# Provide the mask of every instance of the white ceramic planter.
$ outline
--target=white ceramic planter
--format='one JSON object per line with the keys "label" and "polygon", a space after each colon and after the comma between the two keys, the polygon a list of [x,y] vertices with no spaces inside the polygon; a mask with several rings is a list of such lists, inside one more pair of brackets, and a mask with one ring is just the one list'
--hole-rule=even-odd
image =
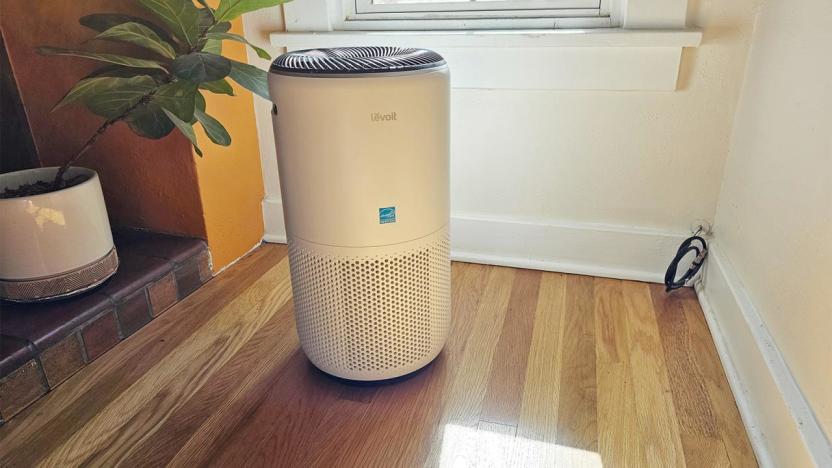
{"label": "white ceramic planter", "polygon": [[[56,299],[76,294],[97,286],[115,273],[118,263],[98,175],[94,170],[76,167],[69,170],[67,176],[86,175],[90,177],[80,184],[55,192],[25,197],[0,200],[0,298],[25,302]],[[0,175],[0,190],[40,180],[51,180],[57,172],[57,167],[25,170]]]}

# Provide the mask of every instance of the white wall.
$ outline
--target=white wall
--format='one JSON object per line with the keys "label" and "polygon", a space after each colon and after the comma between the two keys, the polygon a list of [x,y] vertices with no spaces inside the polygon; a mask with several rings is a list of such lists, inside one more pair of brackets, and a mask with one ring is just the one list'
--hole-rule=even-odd
{"label": "white wall", "polygon": [[701,47],[685,49],[677,92],[607,92],[579,91],[473,90],[459,89],[453,91],[452,212],[493,217],[566,221],[643,227],[685,233],[695,218],[713,219],[724,161],[727,153],[733,116],[741,82],[756,0],[690,1],[688,25],[702,27],[704,35]]}
{"label": "white wall", "polygon": [[769,0],[762,7],[754,35],[742,96],[739,104],[716,217],[715,231],[720,250],[729,260],[827,436],[832,434],[832,59],[832,3],[828,0],[796,0],[788,2]]}
{"label": "white wall", "polygon": [[[697,49],[685,49],[677,92],[617,92],[454,89],[452,95],[452,216],[494,220],[509,223],[508,232],[524,231],[528,225],[544,225],[537,231],[554,232],[545,225],[565,223],[571,228],[635,229],[637,235],[646,230],[656,234],[644,235],[634,258],[650,258],[647,275],[628,275],[640,279],[658,280],[660,271],[694,218],[713,219],[738,94],[757,0],[690,0],[688,24],[704,28],[703,44]],[[274,147],[268,104],[260,101],[258,111],[267,193],[278,194]],[[268,33],[283,29],[277,8],[246,17],[246,36],[268,49]],[[461,232],[470,224],[465,224],[453,238],[476,238],[478,233]],[[558,243],[558,236],[547,236],[546,242]]]}

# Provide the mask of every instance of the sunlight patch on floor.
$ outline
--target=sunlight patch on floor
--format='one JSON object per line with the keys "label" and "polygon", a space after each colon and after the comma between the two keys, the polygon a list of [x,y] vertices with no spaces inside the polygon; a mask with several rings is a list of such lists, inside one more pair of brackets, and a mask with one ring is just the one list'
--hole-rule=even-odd
{"label": "sunlight patch on floor", "polygon": [[525,467],[558,467],[599,468],[603,467],[600,455],[594,452],[514,436],[513,427],[498,424],[480,423],[476,428],[450,424],[444,427],[439,467],[446,468]]}

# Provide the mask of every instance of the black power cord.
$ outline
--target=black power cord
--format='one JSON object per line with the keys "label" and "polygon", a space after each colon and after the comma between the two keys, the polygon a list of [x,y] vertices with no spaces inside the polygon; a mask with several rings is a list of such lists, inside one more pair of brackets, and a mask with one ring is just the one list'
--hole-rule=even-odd
{"label": "black power cord", "polygon": [[[699,236],[702,230],[701,226],[694,235],[686,239],[679,247],[665,274],[664,282],[667,292],[684,287],[688,282],[694,278],[699,271],[708,253],[707,243],[703,238]],[[691,252],[695,252],[696,256],[688,270],[677,279],[677,271],[679,264],[683,258]]]}

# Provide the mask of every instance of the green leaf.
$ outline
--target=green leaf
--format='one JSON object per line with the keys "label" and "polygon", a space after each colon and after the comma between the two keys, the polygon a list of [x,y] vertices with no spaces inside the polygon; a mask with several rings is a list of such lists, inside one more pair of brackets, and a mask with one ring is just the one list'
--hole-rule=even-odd
{"label": "green leaf", "polygon": [[200,83],[199,88],[203,89],[216,94],[225,94],[230,96],[234,96],[233,87],[224,79],[220,80]]}
{"label": "green leaf", "polygon": [[197,83],[219,80],[230,74],[232,66],[229,59],[215,54],[200,52],[195,52],[190,54],[180,56],[175,59],[171,66],[172,71],[177,77]]}
{"label": "green leaf", "polygon": [[268,85],[268,73],[256,67],[230,59],[232,65],[229,77],[248,90],[266,99],[270,99]]}
{"label": "green leaf", "polygon": [[195,96],[197,93],[197,84],[186,80],[178,80],[160,87],[153,96],[152,101],[187,123],[192,120],[195,106]]}
{"label": "green leaf", "polygon": [[150,95],[159,85],[148,75],[129,78],[106,77],[92,78],[88,80],[96,80],[96,84],[84,99],[84,102],[90,111],[100,116],[111,119],[120,117],[144,98]]}
{"label": "green leaf", "polygon": [[197,109],[194,115],[200,123],[205,131],[209,139],[214,143],[223,146],[229,146],[231,142],[231,137],[221,123],[201,110]]}
{"label": "green leaf", "polygon": [[206,103],[204,97],[198,91],[195,95],[195,104],[194,119],[189,123],[194,124],[197,120],[201,123],[207,135],[212,142],[224,146],[230,145],[231,139],[226,129],[214,118],[205,113],[206,107]]}
{"label": "green leaf", "polygon": [[206,40],[200,49],[202,52],[209,53],[216,55],[221,55],[222,51],[222,41],[213,39],[209,40]]}
{"label": "green leaf", "polygon": [[167,75],[166,71],[156,69],[138,68],[126,67],[118,65],[107,65],[94,70],[84,78],[103,77],[118,77],[127,78],[136,76],[147,75],[151,77],[158,82],[166,81]]}
{"label": "green leaf", "polygon": [[191,0],[138,0],[140,4],[159,17],[174,33],[179,38],[190,46],[194,46],[199,35],[200,19],[199,9],[193,4]]}
{"label": "green leaf", "polygon": [[163,111],[172,122],[180,131],[192,144],[196,153],[201,157],[203,154],[198,146],[195,132],[191,124],[178,118],[176,115],[167,110],[163,109]]}
{"label": "green leaf", "polygon": [[172,43],[172,38],[169,32],[160,26],[146,19],[134,16],[116,13],[99,13],[83,16],[78,20],[81,25],[100,33],[118,25],[130,22],[141,24],[150,29],[166,42]]}
{"label": "green leaf", "polygon": [[232,20],[245,13],[282,4],[287,2],[287,0],[221,0],[214,14],[218,22]]}
{"label": "green leaf", "polygon": [[169,134],[175,128],[174,124],[167,116],[162,108],[156,103],[151,102],[137,107],[135,111],[131,112],[125,120],[129,127],[137,134],[143,137],[154,139],[159,139]]}
{"label": "green leaf", "polygon": [[213,12],[213,10],[208,3],[207,0],[197,0],[199,4],[200,4],[206,9],[210,12]]}
{"label": "green leaf", "polygon": [[65,106],[86,98],[94,91],[98,80],[90,78],[81,80],[72,87],[52,109],[51,111],[55,111]]}
{"label": "green leaf", "polygon": [[83,79],[76,83],[52,109],[53,112],[65,106],[78,101],[84,102],[96,93],[101,93],[106,92],[113,87],[118,85],[121,81],[112,80],[107,77],[100,77],[96,78],[91,78]]}
{"label": "green leaf", "polygon": [[227,21],[223,22],[221,22],[216,24],[211,28],[210,28],[208,32],[216,32],[220,33],[229,31],[231,28],[231,23]]}
{"label": "green leaf", "polygon": [[176,53],[171,45],[164,41],[151,29],[141,24],[133,22],[128,22],[110,28],[96,36],[95,39],[110,40],[124,42],[148,49],[164,57],[172,59],[176,58]]}
{"label": "green leaf", "polygon": [[260,58],[267,59],[272,59],[269,53],[263,49],[252,44],[248,41],[242,36],[236,34],[224,32],[223,33],[215,32],[206,33],[206,37],[210,39],[221,40],[231,40],[245,44],[252,48],[257,54]]}
{"label": "green leaf", "polygon": [[199,110],[205,112],[206,108],[206,103],[205,99],[199,91],[195,95],[195,110]]}
{"label": "green leaf", "polygon": [[[216,22],[212,13],[206,9],[199,9],[200,16],[199,25],[200,36],[196,45],[192,51],[205,51],[221,55],[221,46],[215,41],[210,41],[204,37],[205,34],[216,26]],[[209,50],[205,50],[208,42],[212,42],[209,46]]]}
{"label": "green leaf", "polygon": [[88,51],[78,51],[52,47],[38,47],[37,52],[42,55],[54,55],[73,56],[91,59],[123,66],[127,67],[142,68],[153,68],[165,70],[161,63],[151,60],[141,59],[119,55],[111,54],[87,52]]}
{"label": "green leaf", "polygon": [[199,18],[198,23],[199,21],[198,29],[200,34],[206,32],[214,26],[216,22],[215,18],[212,11],[207,9],[198,9]]}

